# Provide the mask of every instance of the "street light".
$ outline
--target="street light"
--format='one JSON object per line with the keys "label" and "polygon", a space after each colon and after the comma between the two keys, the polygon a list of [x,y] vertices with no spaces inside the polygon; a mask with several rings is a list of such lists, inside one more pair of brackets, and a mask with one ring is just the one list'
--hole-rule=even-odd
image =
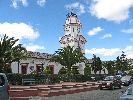
{"label": "street light", "polygon": [[19,73],[19,68],[20,60],[21,59],[17,58],[18,66],[18,75]]}
{"label": "street light", "polygon": [[42,66],[41,69],[41,73],[43,73],[43,65],[46,63],[44,62],[45,63],[41,62]]}

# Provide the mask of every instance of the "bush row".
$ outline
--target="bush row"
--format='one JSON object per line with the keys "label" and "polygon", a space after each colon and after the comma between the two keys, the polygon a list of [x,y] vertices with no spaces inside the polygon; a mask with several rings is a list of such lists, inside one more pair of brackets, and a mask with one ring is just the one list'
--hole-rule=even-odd
{"label": "bush row", "polygon": [[[51,84],[60,83],[61,81],[66,82],[81,82],[90,81],[92,76],[94,75],[88,75],[90,76],[78,74],[76,75],[62,75],[56,74],[46,75],[42,74],[44,75],[40,74],[29,74],[25,75],[21,74],[8,74],[5,76],[7,76],[9,83],[9,84],[16,85],[16,84],[18,85],[22,85],[22,79],[35,79],[35,84]],[[104,77],[101,75],[99,76],[98,74],[96,77],[96,80],[100,80]]]}

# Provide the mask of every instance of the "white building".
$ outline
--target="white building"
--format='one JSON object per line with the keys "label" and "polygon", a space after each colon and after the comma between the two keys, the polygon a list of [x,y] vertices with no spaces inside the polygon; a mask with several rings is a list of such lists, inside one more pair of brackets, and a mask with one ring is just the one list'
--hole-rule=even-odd
{"label": "white building", "polygon": [[67,18],[64,25],[64,31],[65,35],[63,36],[59,42],[61,43],[61,47],[65,47],[69,45],[70,46],[72,47],[73,45],[74,49],[75,49],[79,47],[81,48],[83,54],[84,52],[85,54],[85,50],[84,46],[87,41],[86,40],[82,35],[81,32],[82,25],[81,24],[77,17],[77,15],[73,13],[71,13],[67,15]]}
{"label": "white building", "polygon": [[49,59],[54,55],[46,53],[34,52],[28,51],[28,55],[30,55],[30,58],[20,60],[19,64],[18,62],[14,62],[11,64],[12,72],[15,73],[19,73],[28,74],[34,71],[41,72],[43,68],[44,69],[47,65],[55,75],[56,74],[57,74],[60,69],[62,66],[59,64],[54,62],[50,62],[50,61]]}
{"label": "white building", "polygon": [[[74,47],[74,49],[78,48],[79,47],[81,48],[81,52],[85,54],[85,50],[84,46],[87,41],[86,40],[82,35],[81,31],[82,25],[78,19],[76,14],[75,14],[71,12],[71,14],[70,12],[67,16],[67,18],[64,25],[64,35],[59,42],[61,43],[61,47],[67,47],[68,45],[72,47]],[[76,64],[78,67],[79,72],[80,74],[84,74],[84,71],[85,63],[84,62]]]}
{"label": "white building", "polygon": [[[30,54],[30,58],[25,59],[21,60],[18,62],[14,62],[11,64],[12,72],[15,73],[19,73],[28,74],[34,71],[41,72],[43,68],[47,66],[51,69],[54,74],[57,74],[59,71],[63,66],[58,63],[52,62],[49,61],[49,59],[54,55],[46,53],[33,52],[29,51],[28,54],[29,56]],[[81,32],[82,25],[81,24],[77,17],[77,15],[73,13],[71,13],[67,15],[67,18],[64,25],[64,35],[59,42],[61,43],[61,47],[72,46],[75,48],[73,49],[80,47],[83,54],[84,52],[85,54],[85,50],[84,46],[87,41],[86,40],[82,35]],[[83,74],[84,74],[84,71],[85,63],[82,62],[82,63],[75,64],[80,67],[78,68],[80,73]]]}

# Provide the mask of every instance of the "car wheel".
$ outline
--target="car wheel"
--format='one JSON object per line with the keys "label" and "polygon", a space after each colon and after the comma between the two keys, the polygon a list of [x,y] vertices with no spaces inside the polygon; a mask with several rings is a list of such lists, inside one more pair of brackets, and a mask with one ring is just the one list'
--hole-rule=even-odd
{"label": "car wheel", "polygon": [[131,83],[129,81],[127,86],[129,86]]}
{"label": "car wheel", "polygon": [[121,85],[119,85],[119,89],[121,89]]}
{"label": "car wheel", "polygon": [[100,86],[100,90],[103,90],[102,86],[101,88]]}
{"label": "car wheel", "polygon": [[111,87],[111,90],[114,90],[115,88],[113,84]]}

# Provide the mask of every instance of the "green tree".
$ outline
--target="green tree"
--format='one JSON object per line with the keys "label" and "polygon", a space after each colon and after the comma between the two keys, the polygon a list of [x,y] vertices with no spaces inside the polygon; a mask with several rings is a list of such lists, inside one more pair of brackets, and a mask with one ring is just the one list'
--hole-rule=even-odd
{"label": "green tree", "polygon": [[18,39],[14,39],[14,37],[10,38],[6,35],[5,34],[3,38],[1,38],[0,43],[0,72],[5,72],[6,70],[6,66],[11,64],[12,62],[17,61],[18,61],[18,59],[26,58],[27,56],[26,55],[27,51],[23,46],[22,48],[22,44],[18,44],[17,46],[16,41],[17,43]]}
{"label": "green tree", "polygon": [[125,53],[122,51],[122,53],[120,57],[119,56],[116,58],[115,67],[116,65],[116,70],[119,70],[124,71],[128,70],[130,65],[129,64],[126,57]]}
{"label": "green tree", "polygon": [[77,66],[72,66],[71,71],[72,76],[73,75],[78,74],[80,74]]}
{"label": "green tree", "polygon": [[103,63],[103,65],[108,71],[109,76],[110,75],[114,75],[115,71],[114,61],[107,61]]}
{"label": "green tree", "polygon": [[48,66],[46,66],[46,68],[44,70],[44,74],[48,75],[51,74],[52,74],[52,72]]}
{"label": "green tree", "polygon": [[86,64],[84,70],[84,75],[88,75],[87,76],[91,74],[91,66],[88,64]]}
{"label": "green tree", "polygon": [[65,68],[63,67],[59,70],[58,74],[62,74],[60,75],[65,74],[67,73],[67,72]]}
{"label": "green tree", "polygon": [[77,63],[84,61],[84,57],[82,52],[81,52],[80,48],[78,48],[74,49],[74,47],[68,46],[63,48],[62,48],[55,52],[57,53],[51,58],[51,61],[59,62],[61,65],[65,66],[66,70],[67,68],[67,73],[70,73],[71,71],[71,67]]}
{"label": "green tree", "polygon": [[92,59],[93,61],[91,66],[93,71],[94,71],[95,75],[97,72],[98,70],[100,75],[101,74],[102,66],[102,62],[99,57],[95,57],[97,56],[93,54],[93,58]]}

